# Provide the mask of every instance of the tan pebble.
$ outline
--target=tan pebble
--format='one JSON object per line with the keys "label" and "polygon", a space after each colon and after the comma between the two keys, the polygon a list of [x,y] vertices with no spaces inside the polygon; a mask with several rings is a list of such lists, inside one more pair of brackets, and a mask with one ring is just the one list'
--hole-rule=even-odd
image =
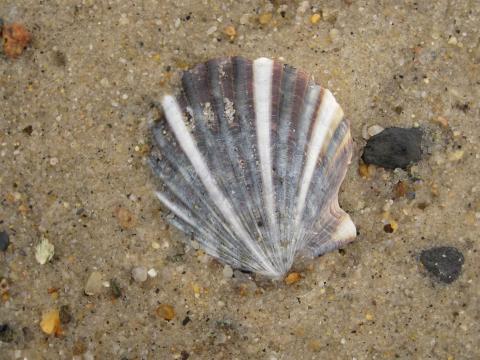
{"label": "tan pebble", "polygon": [[250,16],[250,14],[246,13],[247,14],[243,14],[240,18],[240,20],[239,20],[241,25],[245,25],[249,22]]}
{"label": "tan pebble", "polygon": [[43,332],[50,335],[53,334],[59,335],[61,333],[60,322],[60,317],[59,312],[57,309],[53,309],[43,314],[40,324],[40,326]]}
{"label": "tan pebble", "polygon": [[115,211],[114,213],[120,226],[124,229],[129,229],[133,228],[136,224],[136,220],[133,214],[127,209],[123,207],[118,207]]}
{"label": "tan pebble", "polygon": [[36,246],[35,251],[35,257],[38,263],[42,265],[46,264],[48,262],[53,258],[54,254],[54,245],[50,243],[48,239],[44,238],[43,238],[41,242]]}
{"label": "tan pebble", "polygon": [[194,283],[193,282],[192,287],[194,294],[195,298],[199,298],[200,296],[201,291],[201,287],[198,284]]}
{"label": "tan pebble", "polygon": [[462,159],[464,155],[464,151],[462,150],[458,150],[451,152],[448,156],[448,160],[453,162],[454,161],[458,161]]}
{"label": "tan pebble", "polygon": [[394,233],[398,228],[398,223],[394,220],[390,220],[390,225],[393,230]]}
{"label": "tan pebble", "polygon": [[317,13],[313,14],[310,18],[310,22],[313,24],[317,24],[321,19],[321,15]]}
{"label": "tan pebble", "polygon": [[456,37],[455,36],[451,36],[448,41],[448,44],[453,45],[457,45],[458,41]]}
{"label": "tan pebble", "polygon": [[272,13],[264,13],[259,16],[258,20],[261,25],[265,25],[269,23],[272,19]]}
{"label": "tan pebble", "polygon": [[320,340],[318,339],[314,339],[309,341],[308,346],[309,350],[313,352],[317,352],[321,350],[322,344]]}
{"label": "tan pebble", "polygon": [[436,123],[440,125],[445,128],[447,128],[449,126],[448,121],[445,117],[441,116],[439,116],[435,118],[432,118],[432,122]]}
{"label": "tan pebble", "polygon": [[284,281],[286,285],[290,285],[295,283],[299,281],[301,279],[301,275],[300,274],[296,272],[292,272],[285,277]]}
{"label": "tan pebble", "polygon": [[156,312],[157,316],[158,316],[163,319],[168,321],[172,320],[175,316],[175,311],[172,305],[166,304],[161,304],[157,307]]}
{"label": "tan pebble", "polygon": [[337,42],[340,38],[340,31],[337,29],[334,28],[330,30],[329,35],[331,42],[333,43]]}
{"label": "tan pebble", "polygon": [[367,178],[368,176],[368,165],[364,163],[361,163],[359,166],[358,170],[359,174],[362,178]]}
{"label": "tan pebble", "polygon": [[234,40],[234,39],[237,34],[236,30],[234,26],[231,25],[224,28],[224,33],[228,38],[229,36],[230,41]]}
{"label": "tan pebble", "polygon": [[373,321],[374,319],[374,315],[370,313],[368,313],[365,315],[365,319],[369,321]]}
{"label": "tan pebble", "polygon": [[373,125],[368,128],[368,133],[369,137],[372,137],[380,133],[384,130],[384,128],[378,125]]}
{"label": "tan pebble", "polygon": [[27,205],[22,203],[18,208],[18,211],[23,215],[27,215],[30,210],[30,209]]}
{"label": "tan pebble", "polygon": [[85,294],[90,296],[95,295],[101,292],[103,285],[103,283],[102,274],[98,272],[94,271],[95,272],[92,272],[88,279],[84,290]]}

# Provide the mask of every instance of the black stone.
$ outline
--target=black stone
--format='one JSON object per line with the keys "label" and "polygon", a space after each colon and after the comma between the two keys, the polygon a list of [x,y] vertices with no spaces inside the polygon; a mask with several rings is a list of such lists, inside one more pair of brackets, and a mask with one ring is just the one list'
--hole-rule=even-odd
{"label": "black stone", "polygon": [[6,251],[10,243],[8,233],[5,231],[1,231],[0,234],[0,251]]}
{"label": "black stone", "polygon": [[422,130],[418,128],[399,128],[394,127],[386,129],[380,133],[372,137],[368,140],[362,157],[365,163],[380,166],[389,169],[402,168],[404,169],[408,166],[419,161],[422,155],[421,147],[422,135]]}
{"label": "black stone", "polygon": [[421,262],[427,270],[439,280],[445,283],[451,283],[459,277],[464,261],[464,256],[459,250],[453,247],[436,247],[429,249],[421,251],[420,260]]}
{"label": "black stone", "polygon": [[189,316],[187,316],[183,319],[182,324],[183,326],[187,325],[191,320]]}
{"label": "black stone", "polygon": [[14,339],[14,333],[12,329],[10,328],[8,324],[0,324],[0,342],[4,342],[9,343],[13,341]]}

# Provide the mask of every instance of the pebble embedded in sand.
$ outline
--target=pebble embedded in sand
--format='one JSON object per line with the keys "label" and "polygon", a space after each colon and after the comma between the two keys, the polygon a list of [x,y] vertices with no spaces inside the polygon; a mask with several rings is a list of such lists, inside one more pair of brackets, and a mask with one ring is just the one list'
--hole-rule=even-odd
{"label": "pebble embedded in sand", "polygon": [[87,281],[84,291],[86,295],[92,296],[100,293],[102,289],[103,285],[103,283],[102,274],[98,272],[94,271],[95,272],[92,272]]}
{"label": "pebble embedded in sand", "polygon": [[59,311],[57,309],[53,309],[43,314],[40,324],[40,326],[43,332],[49,335],[53,334],[57,334],[61,332]]}
{"label": "pebble embedded in sand", "polygon": [[447,283],[451,283],[457,279],[460,275],[464,261],[464,256],[459,250],[454,247],[446,246],[436,247],[422,251],[420,257],[421,262],[429,273],[442,282]]}
{"label": "pebble embedded in sand", "polygon": [[160,304],[156,310],[156,314],[161,318],[168,321],[172,320],[175,316],[175,311],[172,305],[166,304]]}
{"label": "pebble embedded in sand", "polygon": [[0,251],[6,251],[10,243],[8,233],[5,231],[1,231],[0,234]]}
{"label": "pebble embedded in sand", "polygon": [[7,24],[3,26],[2,36],[3,40],[3,50],[6,56],[12,59],[18,58],[22,54],[25,49],[30,43],[31,39],[31,35],[22,24],[14,23],[12,24]]}
{"label": "pebble embedded in sand", "polygon": [[370,138],[366,144],[362,158],[366,164],[372,164],[389,169],[401,168],[404,169],[410,165],[419,161],[422,155],[421,144],[423,134],[421,129],[417,128],[399,128],[394,127],[389,128]]}
{"label": "pebble embedded in sand", "polygon": [[132,269],[131,275],[135,282],[144,282],[146,281],[148,277],[148,273],[146,268],[144,267],[136,267]]}
{"label": "pebble embedded in sand", "polygon": [[35,257],[38,263],[42,265],[46,264],[48,262],[53,258],[54,254],[54,245],[49,242],[48,239],[43,239],[40,244],[37,245],[35,251]]}

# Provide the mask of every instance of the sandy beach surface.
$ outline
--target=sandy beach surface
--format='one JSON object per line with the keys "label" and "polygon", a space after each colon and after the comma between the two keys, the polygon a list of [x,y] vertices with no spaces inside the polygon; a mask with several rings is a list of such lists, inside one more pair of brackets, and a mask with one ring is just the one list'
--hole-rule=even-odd
{"label": "sandy beach surface", "polygon": [[[66,0],[57,1],[1,0],[0,17],[6,23],[22,23],[33,37],[30,46],[15,60],[0,52],[0,231],[9,244],[0,254],[0,359],[264,359],[268,360],[321,359],[432,359],[447,360],[480,359],[480,112],[480,8],[476,0],[402,1],[326,1]],[[359,231],[356,241],[343,248],[292,268],[302,278],[290,285],[258,278],[230,269],[198,250],[184,245],[185,235],[167,224],[168,213],[153,195],[156,183],[145,161],[150,146],[149,121],[153,103],[166,93],[178,90],[180,72],[210,58],[238,55],[253,59],[264,55],[306,70],[334,93],[351,124],[355,152],[340,194],[340,204],[351,216]],[[404,170],[362,165],[361,157],[371,126],[421,128],[424,134],[422,160]],[[419,259],[422,251],[440,246],[455,247],[465,258],[459,277],[448,284],[430,272]],[[49,243],[54,246],[54,256],[48,261]],[[37,253],[43,241],[45,254]]]}

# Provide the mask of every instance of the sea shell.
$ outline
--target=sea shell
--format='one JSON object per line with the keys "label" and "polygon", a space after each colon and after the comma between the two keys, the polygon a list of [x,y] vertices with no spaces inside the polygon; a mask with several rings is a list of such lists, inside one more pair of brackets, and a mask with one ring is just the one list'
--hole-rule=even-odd
{"label": "sea shell", "polygon": [[241,57],[231,57],[211,60],[185,72],[182,78],[182,91],[176,98],[167,94],[161,101],[162,114],[152,127],[154,142],[150,163],[154,173],[162,182],[156,196],[172,213],[170,222],[179,229],[192,236],[208,254],[235,268],[262,274],[272,278],[279,278],[289,271],[296,256],[313,257],[340,247],[356,237],[356,229],[349,216],[338,205],[338,192],[351,158],[352,144],[348,121],[344,119],[342,110],[329,90],[318,85],[304,72],[270,59],[262,58],[251,61]]}

